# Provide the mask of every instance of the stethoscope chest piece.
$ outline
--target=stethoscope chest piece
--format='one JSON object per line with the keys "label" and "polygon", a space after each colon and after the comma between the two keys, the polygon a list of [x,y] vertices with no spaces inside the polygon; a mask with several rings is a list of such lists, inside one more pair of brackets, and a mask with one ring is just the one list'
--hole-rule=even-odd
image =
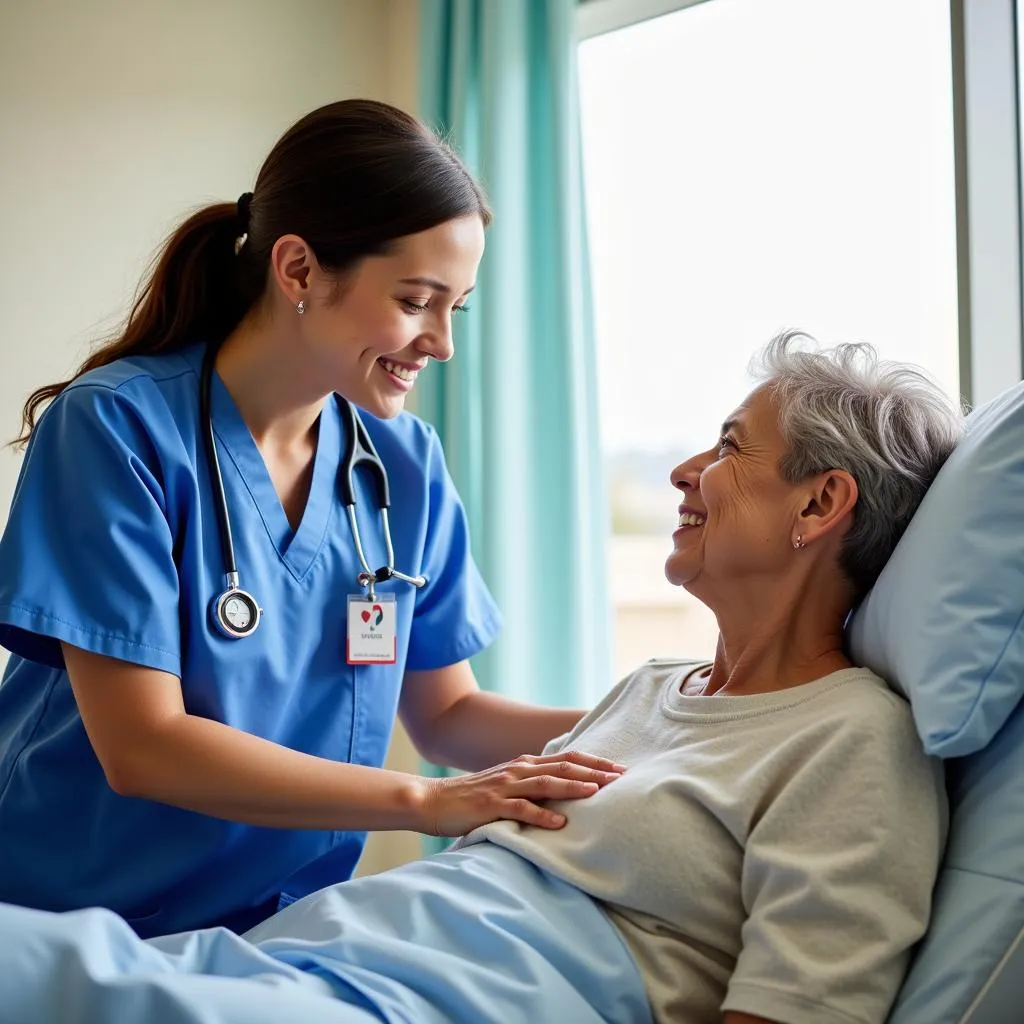
{"label": "stethoscope chest piece", "polygon": [[258,628],[262,615],[262,610],[252,595],[238,587],[236,581],[229,580],[228,589],[215,598],[211,606],[211,616],[215,626],[221,634],[230,639],[241,639],[249,636]]}

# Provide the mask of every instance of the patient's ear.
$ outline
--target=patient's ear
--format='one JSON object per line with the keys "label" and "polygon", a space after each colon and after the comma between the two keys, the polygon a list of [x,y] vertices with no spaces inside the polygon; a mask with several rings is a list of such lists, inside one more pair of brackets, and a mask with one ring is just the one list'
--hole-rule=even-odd
{"label": "patient's ear", "polygon": [[805,497],[805,502],[800,514],[797,531],[807,545],[839,528],[844,533],[849,524],[850,516],[858,498],[858,486],[851,474],[843,470],[831,470],[811,478]]}

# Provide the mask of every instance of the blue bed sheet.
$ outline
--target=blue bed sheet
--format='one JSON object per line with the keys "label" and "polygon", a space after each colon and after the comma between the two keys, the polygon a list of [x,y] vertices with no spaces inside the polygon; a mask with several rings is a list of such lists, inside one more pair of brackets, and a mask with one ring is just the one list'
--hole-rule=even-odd
{"label": "blue bed sheet", "polygon": [[485,844],[447,853],[386,873],[331,887],[299,901],[241,937],[223,929],[210,929],[141,941],[117,915],[97,909],[57,915],[0,904],[0,1016],[6,1024],[97,1024],[114,1020],[122,1024],[394,1024],[518,1024],[651,1024],[649,1005],[632,957],[604,913],[585,895],[506,850]]}

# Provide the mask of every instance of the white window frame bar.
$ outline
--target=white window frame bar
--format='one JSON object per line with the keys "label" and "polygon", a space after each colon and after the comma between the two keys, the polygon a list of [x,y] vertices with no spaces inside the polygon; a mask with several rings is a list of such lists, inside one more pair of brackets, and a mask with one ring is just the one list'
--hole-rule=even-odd
{"label": "white window frame bar", "polygon": [[1022,0],[950,0],[956,195],[959,332],[962,395],[974,406],[993,398],[1024,376],[1024,332],[1022,328],[1022,230],[1019,59],[1016,18]]}
{"label": "white window frame bar", "polygon": [[693,6],[707,0],[579,0],[576,17],[577,37],[580,41],[646,21],[657,17]]}

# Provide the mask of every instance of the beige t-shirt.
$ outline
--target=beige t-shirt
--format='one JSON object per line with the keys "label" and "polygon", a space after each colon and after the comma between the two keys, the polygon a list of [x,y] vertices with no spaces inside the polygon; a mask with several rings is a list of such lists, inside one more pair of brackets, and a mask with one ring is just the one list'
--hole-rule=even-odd
{"label": "beige t-shirt", "polygon": [[577,748],[630,766],[623,776],[586,801],[552,803],[569,817],[564,829],[551,831],[504,821],[476,829],[460,845],[488,840],[514,851],[599,900],[636,958],[658,1023],[719,1024],[723,1010],[741,1011],[790,1024],[875,1024],[884,1021],[907,967],[911,947],[924,933],[946,830],[946,806],[940,765],[924,755],[907,705],[867,669],[848,669],[778,693],[750,696],[683,696],[679,682],[698,663],[658,661],[647,664],[617,686],[571,733],[550,743],[546,752]]}

